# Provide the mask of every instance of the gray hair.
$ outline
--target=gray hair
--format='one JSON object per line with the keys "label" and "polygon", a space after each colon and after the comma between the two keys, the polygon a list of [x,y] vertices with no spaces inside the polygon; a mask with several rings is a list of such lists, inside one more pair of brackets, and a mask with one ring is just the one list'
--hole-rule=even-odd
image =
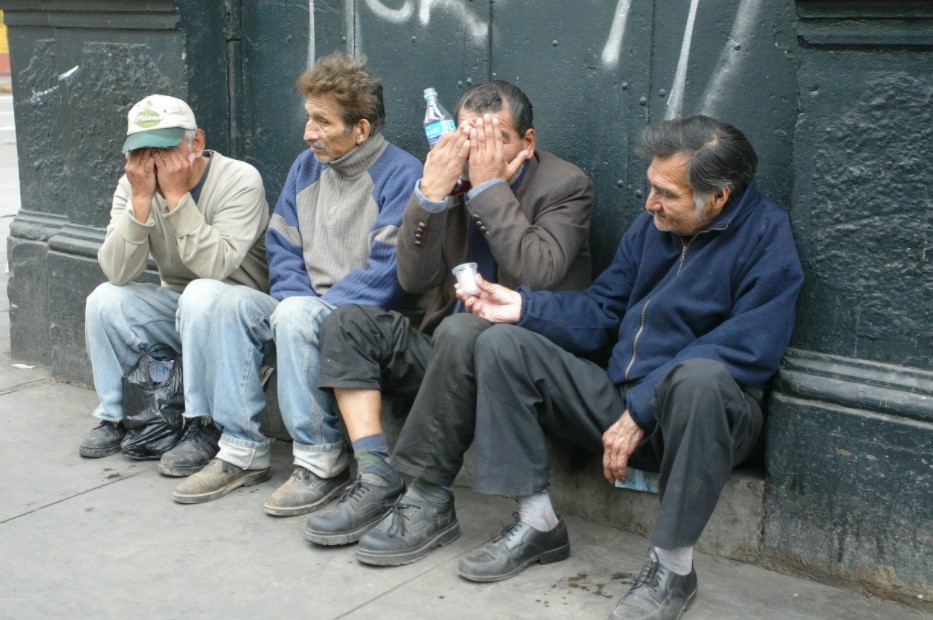
{"label": "gray hair", "polygon": [[680,153],[690,157],[686,172],[686,182],[693,191],[697,214],[701,215],[705,204],[710,196],[717,191],[728,187],[733,195],[743,191],[754,178],[757,168],[757,154],[743,133],[732,125],[706,116],[696,115],[661,122],[647,126],[642,133],[640,152],[647,157],[665,158]]}
{"label": "gray hair", "polygon": [[196,129],[187,129],[184,135],[184,139],[187,143],[189,152],[193,149],[193,143],[195,139],[196,135]]}

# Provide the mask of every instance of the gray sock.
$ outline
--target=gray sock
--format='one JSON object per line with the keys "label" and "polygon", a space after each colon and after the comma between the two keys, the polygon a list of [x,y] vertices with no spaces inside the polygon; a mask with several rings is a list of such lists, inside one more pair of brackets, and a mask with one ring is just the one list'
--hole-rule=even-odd
{"label": "gray sock", "polygon": [[558,517],[554,511],[547,491],[542,491],[531,495],[518,498],[520,520],[539,531],[549,531],[556,527],[559,521]]}
{"label": "gray sock", "polygon": [[662,549],[658,547],[654,547],[655,552],[661,565],[678,575],[687,575],[692,571],[693,557],[693,546],[686,546],[684,547],[679,547],[669,550]]}

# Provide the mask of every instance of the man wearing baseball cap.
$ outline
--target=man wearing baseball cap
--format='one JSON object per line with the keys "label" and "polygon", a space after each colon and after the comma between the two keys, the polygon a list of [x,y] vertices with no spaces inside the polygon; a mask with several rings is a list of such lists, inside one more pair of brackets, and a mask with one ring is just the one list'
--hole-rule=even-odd
{"label": "man wearing baseball cap", "polygon": [[[163,95],[149,95],[129,110],[127,134],[122,150],[127,161],[113,197],[110,222],[97,258],[107,280],[93,291],[86,301],[86,342],[100,403],[94,413],[100,424],[86,435],[78,449],[82,457],[99,458],[119,451],[123,435],[122,379],[151,345],[164,344],[184,355],[183,373],[186,429],[182,442],[161,457],[160,470],[165,475],[184,476],[198,471],[215,455],[220,432],[212,423],[205,372],[208,365],[205,353],[213,301],[224,291],[239,286],[268,291],[268,275],[263,238],[270,217],[260,173],[250,165],[205,148],[205,132],[198,128],[192,109],[182,100]],[[155,262],[162,282],[158,285],[133,281],[145,271],[150,254]]]}

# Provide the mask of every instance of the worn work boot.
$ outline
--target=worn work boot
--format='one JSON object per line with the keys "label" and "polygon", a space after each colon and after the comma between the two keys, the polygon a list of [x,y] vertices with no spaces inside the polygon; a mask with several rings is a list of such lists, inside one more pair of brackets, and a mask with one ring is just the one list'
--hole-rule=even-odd
{"label": "worn work boot", "polygon": [[563,560],[569,557],[569,537],[564,520],[559,520],[557,525],[550,531],[542,532],[521,521],[518,514],[514,514],[515,521],[504,529],[501,534],[484,548],[462,559],[458,566],[458,575],[471,581],[490,582],[507,579],[517,574],[534,562],[546,564]]}
{"label": "worn work boot", "polygon": [[424,557],[436,547],[447,545],[459,537],[460,531],[452,498],[440,506],[421,498],[405,495],[398,500],[383,519],[361,539],[357,552],[357,560],[367,564],[389,566],[395,566],[412,563]]}
{"label": "worn work boot", "polygon": [[267,500],[264,505],[264,511],[268,514],[275,516],[291,516],[303,514],[316,510],[324,506],[347,487],[350,481],[348,469],[330,478],[321,478],[311,471],[301,466],[296,466],[292,475],[288,481],[277,489]]}
{"label": "worn work boot", "polygon": [[172,477],[182,477],[191,475],[203,469],[218,452],[218,443],[221,433],[209,416],[186,418],[186,427],[181,440],[175,447],[162,455],[159,465],[159,470],[161,474]]}
{"label": "worn work boot", "polygon": [[631,589],[620,601],[610,616],[610,620],[677,620],[688,610],[695,600],[698,590],[697,572],[691,566],[691,572],[684,576],[674,573],[660,563],[653,549],[649,553],[649,560],[635,580]]}
{"label": "worn work boot", "polygon": [[208,502],[220,498],[236,488],[243,486],[249,486],[269,480],[271,476],[270,468],[246,470],[217,458],[210,461],[202,470],[190,476],[178,485],[172,495],[174,501],[184,504],[192,504]]}
{"label": "worn work boot", "polygon": [[126,433],[126,429],[121,421],[114,422],[106,420],[102,420],[99,425],[86,435],[79,447],[80,456],[88,458],[101,458],[119,452],[121,448],[121,442]]}
{"label": "worn work boot", "polygon": [[378,475],[367,473],[359,476],[341,497],[338,503],[334,506],[314,514],[309,518],[304,536],[307,541],[322,545],[341,545],[356,542],[384,516],[394,502],[405,490],[401,477],[396,474],[390,482]]}

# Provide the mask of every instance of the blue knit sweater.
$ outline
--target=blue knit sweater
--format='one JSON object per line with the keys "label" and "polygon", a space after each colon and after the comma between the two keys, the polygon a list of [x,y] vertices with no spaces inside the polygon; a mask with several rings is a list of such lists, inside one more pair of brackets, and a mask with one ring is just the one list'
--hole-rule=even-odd
{"label": "blue knit sweater", "polygon": [[651,402],[655,387],[677,362],[692,359],[711,359],[724,364],[739,384],[760,389],[775,372],[789,343],[794,322],[795,304],[804,278],[786,212],[759,192],[753,182],[742,194],[733,197],[721,213],[706,228],[691,238],[657,230],[649,213],[640,215],[623,237],[611,265],[583,292],[532,292],[521,286],[522,314],[518,325],[540,333],[570,352],[585,353],[613,346],[608,368],[609,379],[615,384],[632,383],[626,394],[626,406],[637,424],[650,432],[656,424]]}
{"label": "blue knit sweater", "polygon": [[410,154],[390,144],[379,133],[328,165],[319,163],[311,150],[304,151],[294,162],[272,216],[266,236],[266,248],[269,265],[271,294],[278,301],[293,296],[317,296],[334,305],[354,303],[390,308],[399,304],[405,293],[397,280],[396,243],[404,209],[422,170],[421,163]]}

